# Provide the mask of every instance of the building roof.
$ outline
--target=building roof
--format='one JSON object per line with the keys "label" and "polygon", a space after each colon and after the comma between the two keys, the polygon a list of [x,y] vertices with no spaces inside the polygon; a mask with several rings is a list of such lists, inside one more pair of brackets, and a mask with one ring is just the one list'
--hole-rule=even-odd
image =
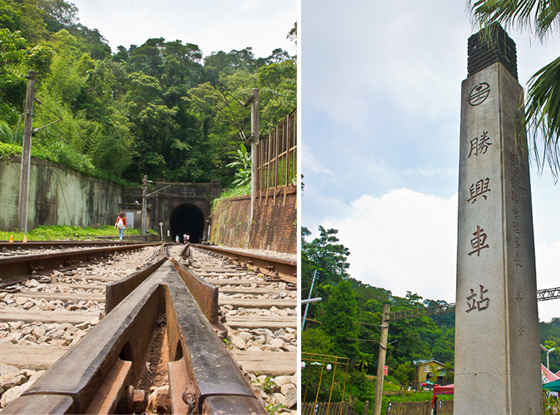
{"label": "building roof", "polygon": [[436,360],[432,359],[430,360],[421,359],[417,360],[413,360],[413,364],[414,362],[415,366],[424,365],[432,362],[444,367],[444,364]]}
{"label": "building roof", "polygon": [[551,382],[560,379],[560,376],[557,375],[559,374],[555,374],[548,369],[541,363],[541,372],[544,379],[542,380],[546,379],[546,382]]}

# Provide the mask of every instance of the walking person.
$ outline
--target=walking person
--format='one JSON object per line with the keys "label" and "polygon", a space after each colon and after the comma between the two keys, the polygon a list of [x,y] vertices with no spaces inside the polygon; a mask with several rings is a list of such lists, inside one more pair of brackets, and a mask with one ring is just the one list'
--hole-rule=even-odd
{"label": "walking person", "polygon": [[115,223],[114,227],[118,229],[119,233],[119,240],[122,241],[124,233],[126,229],[126,223],[125,212],[121,211],[118,216]]}

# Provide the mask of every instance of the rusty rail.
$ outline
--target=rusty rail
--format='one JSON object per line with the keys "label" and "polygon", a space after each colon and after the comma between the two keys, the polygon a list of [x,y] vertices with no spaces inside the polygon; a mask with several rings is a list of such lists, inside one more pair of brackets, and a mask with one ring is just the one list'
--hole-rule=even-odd
{"label": "rusty rail", "polygon": [[12,242],[4,241],[0,241],[0,249],[5,250],[28,249],[47,249],[57,247],[92,247],[99,246],[97,247],[116,245],[144,244],[145,242],[124,241],[114,240],[76,240],[72,241],[30,241],[26,242],[16,241]]}
{"label": "rusty rail", "polygon": [[282,259],[257,254],[253,254],[233,249],[208,245],[190,244],[197,248],[206,250],[229,258],[235,263],[241,266],[252,268],[256,273],[261,273],[272,278],[277,278],[293,284],[297,284],[297,261]]}
{"label": "rusty rail", "polygon": [[39,254],[29,255],[22,255],[0,258],[0,287],[10,285],[28,279],[35,273],[39,274],[57,270],[61,268],[70,269],[80,265],[80,262],[92,262],[114,253],[138,249],[157,244],[144,244],[129,244],[108,246],[97,248]]}
{"label": "rusty rail", "polygon": [[[4,414],[34,414],[124,413],[141,412],[145,394],[141,391],[133,389],[144,371],[153,333],[157,323],[165,316],[165,349],[169,360],[168,367],[171,413],[208,413],[235,414],[242,413],[267,414],[261,402],[255,395],[229,352],[216,335],[211,325],[180,275],[170,261],[163,260],[154,265],[155,271],[148,277],[131,276],[130,280],[137,286],[128,296],[114,306],[107,316],[36,381],[23,395],[6,406]],[[133,399],[137,394],[141,399]]]}

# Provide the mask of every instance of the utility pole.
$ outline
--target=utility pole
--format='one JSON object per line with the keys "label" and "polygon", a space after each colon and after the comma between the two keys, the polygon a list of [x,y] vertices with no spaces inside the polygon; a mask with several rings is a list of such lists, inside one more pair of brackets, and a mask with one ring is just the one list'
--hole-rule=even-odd
{"label": "utility pole", "polygon": [[302,324],[302,332],[303,332],[306,320],[307,312],[308,312],[309,304],[311,297],[315,280],[317,274],[317,270],[314,270],[314,272],[311,286],[308,298],[308,303],[307,301]]}
{"label": "utility pole", "polygon": [[141,214],[142,222],[141,228],[142,232],[142,236],[144,240],[146,237],[146,225],[147,209],[146,211],[147,205],[147,187],[148,179],[147,175],[144,175],[143,179],[142,200],[142,216]]}
{"label": "utility pole", "polygon": [[390,304],[384,304],[380,337],[380,343],[378,361],[377,374],[376,389],[374,407],[374,415],[381,415],[381,411],[383,392],[384,373],[386,354],[389,324]]}
{"label": "utility pole", "polygon": [[251,88],[251,96],[248,101],[251,103],[251,197],[250,218],[251,224],[253,220],[254,207],[257,189],[257,146],[260,140],[259,133],[260,126],[259,119],[259,107],[258,88]]}
{"label": "utility pole", "polygon": [[556,348],[547,349],[541,344],[540,346],[542,350],[546,352],[547,354],[547,369],[549,369],[549,353],[555,350]]}
{"label": "utility pole", "polygon": [[27,230],[28,205],[29,199],[30,158],[32,135],[33,110],[34,102],[35,76],[35,72],[30,70],[27,77],[28,81],[25,108],[23,139],[22,147],[21,167],[20,186],[18,204],[18,215],[19,229],[26,234]]}

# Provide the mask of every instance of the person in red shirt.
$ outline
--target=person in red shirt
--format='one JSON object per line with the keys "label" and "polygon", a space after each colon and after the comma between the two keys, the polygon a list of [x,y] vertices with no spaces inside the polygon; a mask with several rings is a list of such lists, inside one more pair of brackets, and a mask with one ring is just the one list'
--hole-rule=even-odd
{"label": "person in red shirt", "polygon": [[119,240],[122,241],[125,229],[126,229],[126,223],[125,212],[121,211],[118,216],[115,223],[114,227],[118,229],[119,233]]}

